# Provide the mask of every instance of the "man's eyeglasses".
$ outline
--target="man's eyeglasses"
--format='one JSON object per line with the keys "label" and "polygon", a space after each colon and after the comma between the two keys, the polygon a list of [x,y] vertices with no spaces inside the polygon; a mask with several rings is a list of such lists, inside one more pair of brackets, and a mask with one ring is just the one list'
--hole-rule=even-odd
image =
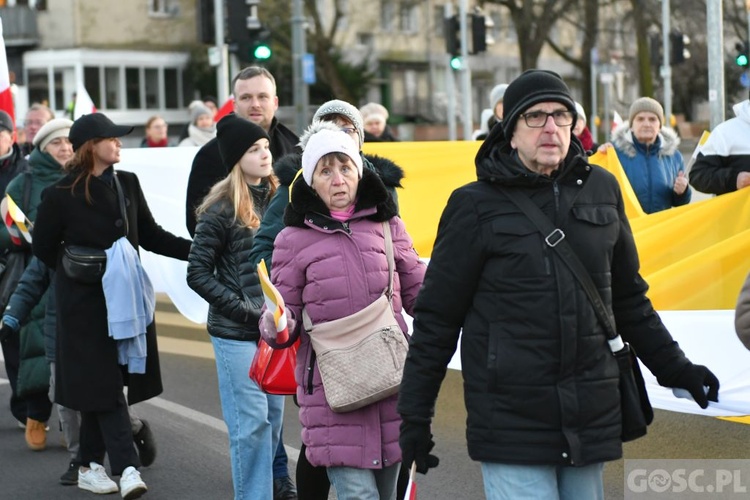
{"label": "man's eyeglasses", "polygon": [[550,113],[539,111],[533,111],[521,115],[524,119],[527,126],[531,128],[543,128],[546,124],[549,117],[552,117],[555,124],[559,127],[563,127],[572,125],[576,113],[569,110],[561,110]]}
{"label": "man's eyeglasses", "polygon": [[347,133],[345,134],[354,135],[357,131],[357,129],[353,127],[341,127],[340,129],[341,131]]}

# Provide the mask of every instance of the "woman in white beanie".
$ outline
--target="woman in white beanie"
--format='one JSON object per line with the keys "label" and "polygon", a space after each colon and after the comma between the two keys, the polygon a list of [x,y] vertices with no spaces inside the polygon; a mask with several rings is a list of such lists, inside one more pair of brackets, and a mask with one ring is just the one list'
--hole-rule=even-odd
{"label": "woman in white beanie", "polygon": [[[7,347],[14,345],[18,352],[17,378],[12,381],[14,395],[25,409],[26,443],[31,450],[43,450],[46,446],[46,423],[51,413],[52,405],[47,395],[49,384],[49,369],[44,349],[45,343],[43,329],[45,306],[34,309],[33,315],[19,315],[9,318],[4,317],[3,326],[9,337]],[[40,128],[33,141],[34,148],[28,159],[30,168],[13,179],[6,189],[6,195],[16,203],[30,221],[35,221],[42,191],[64,176],[63,167],[73,156],[73,150],[68,135],[73,122],[67,119],[53,119]],[[25,248],[25,252],[17,252],[16,255],[27,255],[18,266],[26,266],[31,259],[29,245],[20,237],[16,244]],[[27,341],[19,345],[20,333]],[[71,450],[71,458],[75,457],[75,450]],[[40,302],[46,305],[46,297]],[[25,395],[20,398],[17,393]]]}
{"label": "woman in white beanie", "polygon": [[314,349],[309,328],[302,328],[303,308],[312,325],[316,325],[345,317],[362,310],[380,298],[389,285],[389,268],[383,223],[387,222],[391,235],[395,266],[392,292],[392,309],[402,331],[407,331],[401,311],[411,312],[424,276],[425,267],[414,250],[412,242],[380,177],[364,167],[357,143],[331,123],[318,122],[312,125],[302,137],[307,139],[303,154],[301,173],[291,186],[291,200],[284,217],[286,226],[276,238],[274,253],[272,279],[284,299],[288,314],[297,321],[289,326],[289,342],[278,343],[271,311],[266,311],[261,320],[261,333],[272,347],[282,348],[300,338],[297,360],[297,398],[306,457],[313,466],[324,467],[339,499],[379,498],[386,500],[394,500],[402,453],[397,440],[400,419],[396,411],[396,394],[351,411],[334,412],[329,405],[324,384],[321,380],[318,363],[319,355]]}

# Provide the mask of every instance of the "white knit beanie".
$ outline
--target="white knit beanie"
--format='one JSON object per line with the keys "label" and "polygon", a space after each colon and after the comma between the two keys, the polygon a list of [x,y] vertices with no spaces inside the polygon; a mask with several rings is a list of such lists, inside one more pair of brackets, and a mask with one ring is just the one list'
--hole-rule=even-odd
{"label": "white knit beanie", "polygon": [[54,139],[62,137],[68,137],[73,121],[62,118],[58,118],[56,119],[52,119],[41,127],[35,136],[32,142],[34,146],[43,151],[46,146]]}
{"label": "white knit beanie", "polygon": [[[363,168],[363,164],[359,149],[352,138],[344,132],[339,130],[333,130],[326,128],[323,128],[310,134],[304,149],[302,156],[302,174],[305,181],[308,185],[312,186],[312,178],[318,162],[322,157],[330,153],[338,152],[343,153],[350,157],[357,168],[359,178],[362,178]],[[310,127],[315,127],[315,123]]]}
{"label": "white knit beanie", "polygon": [[342,100],[331,100],[321,105],[315,113],[312,122],[321,121],[333,115],[339,115],[347,118],[353,125],[358,132],[360,144],[364,143],[364,131],[362,114],[356,107]]}

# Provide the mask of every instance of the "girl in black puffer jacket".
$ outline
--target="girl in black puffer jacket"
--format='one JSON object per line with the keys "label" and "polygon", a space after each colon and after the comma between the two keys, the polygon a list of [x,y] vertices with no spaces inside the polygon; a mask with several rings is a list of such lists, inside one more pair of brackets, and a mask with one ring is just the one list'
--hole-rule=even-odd
{"label": "girl in black puffer jacket", "polygon": [[272,461],[279,442],[284,400],[282,396],[266,395],[248,376],[248,369],[257,349],[259,335],[258,324],[263,298],[256,270],[249,259],[254,237],[266,207],[278,184],[272,173],[272,157],[267,133],[258,125],[233,115],[228,115],[217,124],[217,137],[222,160],[230,174],[212,188],[197,210],[198,223],[190,253],[187,276],[188,284],[209,303],[208,328],[215,353],[222,410],[228,429],[235,499],[273,498]]}

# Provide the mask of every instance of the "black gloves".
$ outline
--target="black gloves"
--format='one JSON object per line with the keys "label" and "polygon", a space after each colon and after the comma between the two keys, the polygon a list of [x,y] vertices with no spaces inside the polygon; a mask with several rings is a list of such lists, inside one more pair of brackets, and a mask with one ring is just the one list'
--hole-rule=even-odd
{"label": "black gloves", "polygon": [[11,327],[8,323],[1,321],[0,322],[0,341],[4,341],[10,337],[12,336],[15,331],[15,329]]}
{"label": "black gloves", "polygon": [[[670,385],[675,388],[682,388],[688,391],[699,406],[704,409],[708,407],[708,401],[718,402],[718,393],[720,384],[717,378],[707,367],[690,363],[678,374]],[[704,387],[709,387],[707,392]]]}
{"label": "black gloves", "polygon": [[438,466],[439,460],[437,456],[429,454],[434,446],[434,442],[430,430],[430,424],[405,420],[401,423],[399,442],[402,452],[402,465],[406,470],[410,469],[413,462],[416,462],[416,469],[418,473],[426,474],[430,468],[434,468]]}

